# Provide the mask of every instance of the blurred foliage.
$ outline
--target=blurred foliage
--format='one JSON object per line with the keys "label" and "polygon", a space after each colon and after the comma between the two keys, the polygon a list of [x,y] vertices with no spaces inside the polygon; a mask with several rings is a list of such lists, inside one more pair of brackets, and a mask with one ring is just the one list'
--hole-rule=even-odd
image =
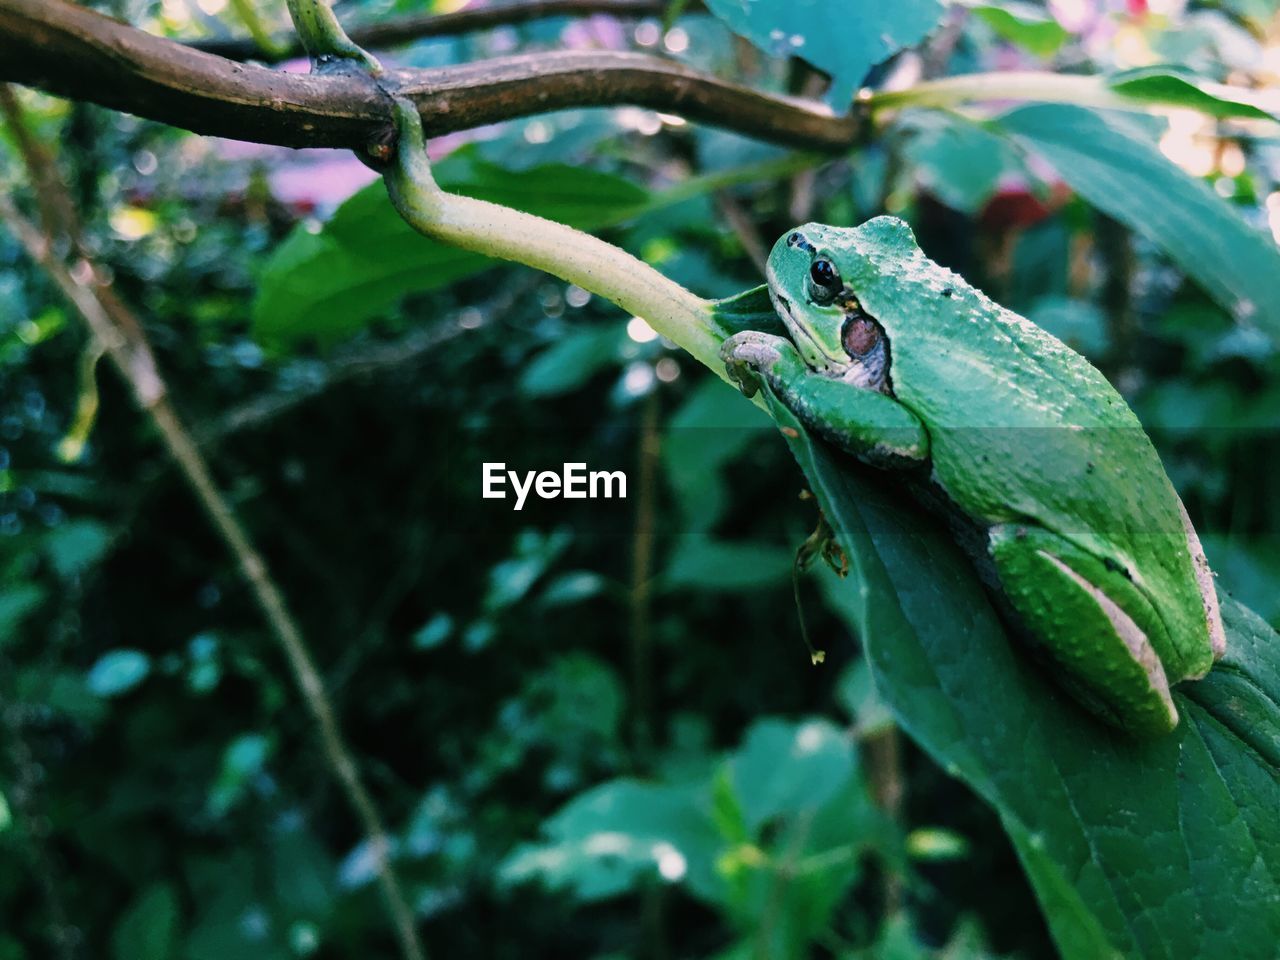
{"label": "blurred foliage", "polygon": [[[759,410],[606,303],[547,277],[448,251],[408,234],[357,161],[209,141],[100,109],[24,94],[38,137],[56,146],[94,251],[145,323],[177,399],[301,621],[337,701],[345,731],[393,831],[395,858],[433,956],[970,958],[1055,955],[1028,879],[1034,843],[897,731],[828,580],[802,580],[799,600],[827,663],[812,668],[798,638],[790,559],[817,517],[787,448]],[[329,774],[292,681],[240,577],[111,371],[100,369],[101,406],[79,459],[63,459],[80,396],[85,337],[56,292],[3,231],[0,238],[0,960],[68,955],[175,960],[393,955],[370,852]],[[470,191],[591,227],[706,296],[726,296],[759,282],[749,252],[804,218],[847,224],[887,210],[910,219],[927,254],[1081,349],[1114,380],[1152,432],[1227,591],[1280,624],[1280,527],[1275,232],[1280,226],[1280,157],[1274,128],[1227,105],[1214,118],[1162,109],[1145,118],[1050,105],[992,112],[904,109],[846,157],[808,158],[638,109],[557,113],[441,141],[441,177]],[[985,70],[1041,68],[1110,75],[1133,94],[1202,106],[1206,81],[1274,85],[1280,39],[1272,0],[1043,3],[955,4],[925,46],[872,70],[838,57],[858,12],[742,29],[764,52],[733,42],[724,22],[696,12],[664,24],[562,19],[410,45],[387,60],[420,66],[564,46],[660,49],[670,55],[764,89],[812,90],[813,70],[778,53],[776,36],[845,83],[903,88],[923,78]],[[483,461],[523,471],[576,461],[629,472],[627,501],[529,502],[521,512],[478,495]],[[150,29],[183,37],[244,33],[232,4],[123,0],[101,5]],[[418,0],[347,1],[338,8],[352,21],[428,9]],[[8,132],[4,132],[0,179],[22,180]],[[283,1],[255,5],[270,31],[286,28]],[[648,557],[651,590],[634,583],[638,551]],[[652,503],[652,538],[639,535],[641,501]],[[758,4],[791,16],[806,4]],[[745,210],[747,233],[723,215]]]}

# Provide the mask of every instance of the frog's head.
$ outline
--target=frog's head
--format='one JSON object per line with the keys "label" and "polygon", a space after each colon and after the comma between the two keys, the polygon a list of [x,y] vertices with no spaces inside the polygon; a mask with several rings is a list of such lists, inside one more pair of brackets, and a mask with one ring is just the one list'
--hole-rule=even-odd
{"label": "frog's head", "polygon": [[872,281],[877,272],[877,253],[904,242],[916,248],[908,227],[897,219],[881,217],[853,229],[810,223],[784,233],[771,251],[766,270],[769,290],[775,308],[806,364],[819,373],[880,391],[888,391],[889,345],[882,326],[863,306],[856,287]]}

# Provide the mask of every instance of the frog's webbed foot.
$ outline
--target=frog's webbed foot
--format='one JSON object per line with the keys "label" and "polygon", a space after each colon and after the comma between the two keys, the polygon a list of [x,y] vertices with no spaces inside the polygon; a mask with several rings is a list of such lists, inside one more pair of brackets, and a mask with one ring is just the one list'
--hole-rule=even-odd
{"label": "frog's webbed foot", "polygon": [[746,397],[753,397],[758,391],[764,378],[782,360],[785,349],[795,350],[785,339],[758,331],[737,332],[722,343],[720,353],[728,375]]}

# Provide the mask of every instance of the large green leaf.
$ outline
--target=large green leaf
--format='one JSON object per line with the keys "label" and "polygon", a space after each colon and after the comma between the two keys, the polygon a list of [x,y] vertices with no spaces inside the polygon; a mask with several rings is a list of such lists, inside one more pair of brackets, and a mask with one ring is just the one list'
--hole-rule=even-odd
{"label": "large green leaf", "polygon": [[836,586],[840,607],[863,642],[881,693],[907,731],[943,766],[965,781],[998,811],[1034,885],[1064,958],[1273,958],[1280,931],[1280,709],[1280,637],[1251,612],[1226,598],[1227,656],[1204,681],[1182,686],[1174,693],[1183,719],[1174,734],[1148,742],[1132,739],[1095,721],[1054,686],[1004,630],[967,560],[934,523],[880,476],[810,438],[788,411],[771,399],[771,409],[852,563],[849,578]]}
{"label": "large green leaf", "polygon": [[[388,201],[380,181],[353,195],[316,234],[300,225],[276,250],[263,270],[253,308],[254,335],[261,341],[280,347],[309,338],[328,343],[357,331],[408,294],[435,290],[492,265],[491,259],[424,238],[405,223]],[[649,194],[621,177],[555,164],[514,172],[480,159],[473,150],[463,149],[436,165],[435,174],[445,189],[523,210],[591,231],[619,221],[642,207]]]}
{"label": "large green leaf", "polygon": [[728,26],[773,56],[799,56],[832,77],[830,96],[837,105],[845,106],[870,68],[903,48],[918,44],[940,20],[944,9],[939,0],[897,0],[892,4],[874,0],[707,0],[707,7]]}
{"label": "large green leaf", "polygon": [[1249,318],[1274,333],[1280,333],[1280,298],[1276,282],[1280,274],[1280,252],[1272,238],[1244,221],[1239,212],[1201,180],[1186,173],[1165,158],[1141,127],[1131,118],[1075,106],[1046,104],[1019,108],[1000,117],[996,125],[1025,148],[1046,157],[1063,179],[1083,198],[1155,243],[1222,305],[1238,317]]}

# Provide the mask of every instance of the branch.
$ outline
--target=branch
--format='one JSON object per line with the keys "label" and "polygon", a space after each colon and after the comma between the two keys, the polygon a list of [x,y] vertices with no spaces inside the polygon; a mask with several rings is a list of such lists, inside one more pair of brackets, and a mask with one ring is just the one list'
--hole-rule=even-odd
{"label": "branch", "polygon": [[269,144],[365,149],[371,144],[386,143],[394,128],[389,91],[412,99],[430,136],[565,108],[631,104],[674,114],[772,142],[832,152],[852,146],[858,125],[854,116],[835,117],[826,106],[794,98],[759,93],[659,57],[623,52],[563,52],[516,56],[434,69],[388,71],[378,81],[355,70],[308,75],[277,72],[261,66],[236,63],[136,29],[65,0],[0,0],[0,80],[11,80],[200,133]]}
{"label": "branch", "polygon": [[[433,37],[456,36],[501,26],[515,26],[543,19],[601,14],[622,18],[661,17],[668,6],[667,0],[527,0],[523,2],[465,9],[445,14],[413,14],[350,28],[347,32],[352,42],[366,49],[386,49]],[[300,56],[305,52],[295,36],[282,35],[271,39],[271,49],[265,51],[259,40],[251,37],[203,40],[189,43],[189,47],[237,61],[255,60],[267,63],[277,63]]]}

